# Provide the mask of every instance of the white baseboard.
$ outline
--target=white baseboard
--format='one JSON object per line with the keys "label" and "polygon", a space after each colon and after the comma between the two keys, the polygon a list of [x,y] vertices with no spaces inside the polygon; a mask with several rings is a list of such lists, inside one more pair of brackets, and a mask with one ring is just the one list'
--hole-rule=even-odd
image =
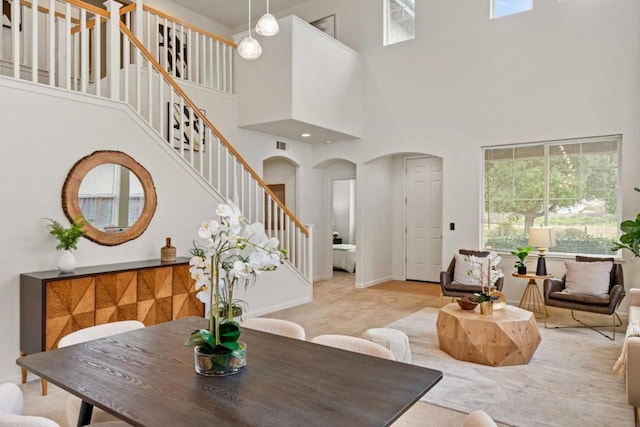
{"label": "white baseboard", "polygon": [[304,304],[309,303],[313,301],[313,296],[312,294],[307,297],[281,304],[268,307],[253,311],[250,310],[247,314],[247,317],[255,317],[264,315],[279,311]]}
{"label": "white baseboard", "polygon": [[392,276],[387,276],[389,277],[382,278],[367,282],[361,283],[356,283],[356,288],[365,288],[373,286],[392,280]]}

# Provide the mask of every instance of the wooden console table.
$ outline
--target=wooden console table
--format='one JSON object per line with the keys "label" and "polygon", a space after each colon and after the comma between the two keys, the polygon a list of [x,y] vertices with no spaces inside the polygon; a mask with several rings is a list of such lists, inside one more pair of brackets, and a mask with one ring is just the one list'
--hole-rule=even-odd
{"label": "wooden console table", "polygon": [[[65,274],[56,270],[20,274],[20,349],[22,355],[37,353],[57,348],[58,341],[64,336],[77,330],[96,325],[123,320],[138,320],[148,326],[189,316],[204,316],[204,304],[197,299],[195,287],[189,273],[189,258],[179,258],[173,262],[164,262],[153,260],[76,268],[74,272]],[[22,370],[22,383],[26,382],[26,370]],[[43,395],[47,394],[46,383],[43,381]]]}

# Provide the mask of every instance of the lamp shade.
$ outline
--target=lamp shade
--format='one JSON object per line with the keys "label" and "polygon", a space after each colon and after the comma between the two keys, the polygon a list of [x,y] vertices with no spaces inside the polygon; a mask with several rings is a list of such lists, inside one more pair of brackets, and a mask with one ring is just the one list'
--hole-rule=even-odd
{"label": "lamp shade", "polygon": [[240,43],[237,48],[239,55],[243,58],[247,60],[253,60],[261,57],[262,49],[258,41],[254,39],[251,35],[247,35]]}
{"label": "lamp shade", "polygon": [[257,34],[264,36],[273,36],[279,34],[279,26],[275,16],[269,13],[265,13],[259,20],[256,25],[255,29]]}
{"label": "lamp shade", "polygon": [[546,227],[533,227],[529,229],[529,236],[528,245],[534,247],[543,248],[547,248],[552,247],[556,245],[555,236],[553,229]]}

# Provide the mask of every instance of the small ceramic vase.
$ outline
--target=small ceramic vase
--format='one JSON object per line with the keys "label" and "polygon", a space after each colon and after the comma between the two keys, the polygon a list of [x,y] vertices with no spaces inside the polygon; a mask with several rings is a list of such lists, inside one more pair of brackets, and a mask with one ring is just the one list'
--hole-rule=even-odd
{"label": "small ceramic vase", "polygon": [[68,273],[72,272],[75,268],[76,264],[76,260],[71,250],[62,250],[58,259],[57,266],[60,271],[64,273]]}

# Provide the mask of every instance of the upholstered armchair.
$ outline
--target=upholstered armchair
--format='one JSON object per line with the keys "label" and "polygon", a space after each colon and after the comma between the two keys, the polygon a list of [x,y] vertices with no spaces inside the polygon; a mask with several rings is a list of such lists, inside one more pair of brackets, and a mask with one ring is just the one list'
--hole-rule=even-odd
{"label": "upholstered armchair", "polygon": [[[481,284],[473,284],[465,283],[461,280],[455,280],[457,275],[460,279],[460,274],[456,275],[456,256],[454,256],[446,271],[442,271],[440,274],[441,291],[443,296],[448,296],[453,298],[460,297],[470,296],[476,293],[480,293],[482,289]],[[474,255],[480,257],[487,257],[490,253],[487,251],[480,251],[460,249],[458,253],[462,256]],[[503,286],[503,278],[501,277],[496,280],[495,285],[496,290],[501,291]]]}
{"label": "upholstered armchair", "polygon": [[[594,284],[586,284],[582,291],[579,282],[573,291],[567,289],[568,275],[572,272],[568,269],[566,274],[560,279],[545,279],[544,284],[544,295],[545,305],[563,308],[571,310],[572,318],[582,326],[564,326],[568,327],[587,327],[610,339],[615,340],[616,327],[622,324],[621,320],[617,314],[616,310],[624,297],[625,293],[622,266],[614,262],[614,258],[604,258],[576,256],[576,263],[612,262],[612,266],[607,277],[606,273],[600,280],[604,280],[602,287],[602,292],[593,291]],[[578,319],[574,314],[575,310],[612,316],[612,337],[595,328],[600,326],[589,325]],[[587,280],[596,280],[596,275],[590,274]],[[580,268],[579,264],[570,266],[574,268]],[[547,327],[546,318],[544,327]],[[559,325],[552,328],[559,328]],[[586,270],[586,266],[582,267]]]}

